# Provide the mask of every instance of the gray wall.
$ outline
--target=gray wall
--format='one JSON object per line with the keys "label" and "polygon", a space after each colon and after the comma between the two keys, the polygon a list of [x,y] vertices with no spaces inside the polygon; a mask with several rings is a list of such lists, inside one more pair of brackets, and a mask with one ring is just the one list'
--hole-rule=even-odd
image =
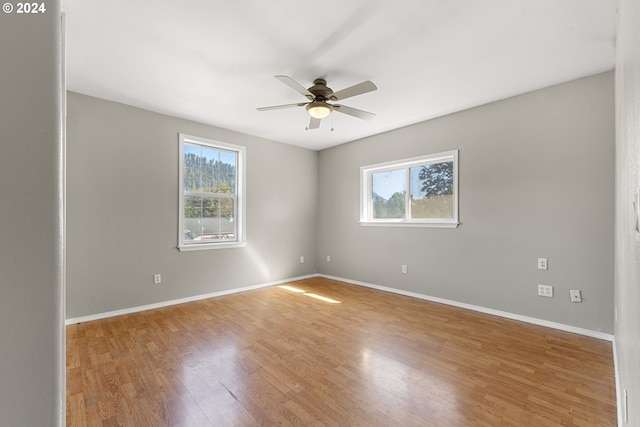
{"label": "gray wall", "polygon": [[640,311],[638,307],[640,303],[640,234],[636,230],[638,219],[634,210],[640,188],[640,129],[638,125],[640,118],[640,28],[640,5],[637,1],[621,0],[618,5],[618,23],[616,73],[616,226],[615,302],[618,315],[615,331],[616,348],[618,353],[618,363],[620,387],[628,390],[629,426],[640,426]]}
{"label": "gray wall", "polygon": [[[319,160],[318,267],[320,273],[503,311],[606,333],[613,333],[614,125],[614,75],[610,72],[538,91],[322,151]],[[454,229],[364,227],[359,225],[359,168],[365,165],[445,151],[459,148],[460,180],[460,228]],[[537,296],[537,283],[554,285],[555,298],[550,299]],[[581,289],[584,303],[570,303],[569,289]],[[548,257],[548,271],[537,271],[537,257]],[[408,274],[401,274],[401,264],[408,264]]]}
{"label": "gray wall", "polygon": [[45,1],[46,13],[35,15],[0,14],[0,196],[0,426],[64,426],[64,347],[62,209],[62,104],[60,46],[61,38],[59,1]]}
{"label": "gray wall", "polygon": [[[315,233],[317,198],[317,152],[228,131],[74,93],[69,93],[67,129],[68,164],[67,187],[68,248],[67,319],[259,284],[315,273]],[[247,146],[247,246],[243,248],[182,252],[177,251],[178,205],[178,137],[181,133]],[[162,273],[162,285],[153,285],[153,273]],[[300,265],[299,256],[305,256],[306,262]]]}

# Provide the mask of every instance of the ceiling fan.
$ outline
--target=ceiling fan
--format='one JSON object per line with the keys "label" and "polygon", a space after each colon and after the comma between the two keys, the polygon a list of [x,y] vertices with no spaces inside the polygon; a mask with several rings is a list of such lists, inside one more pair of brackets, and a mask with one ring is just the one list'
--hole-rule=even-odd
{"label": "ceiling fan", "polygon": [[335,92],[327,86],[326,80],[319,78],[314,81],[314,85],[306,89],[290,77],[283,75],[274,76],[283,83],[292,88],[307,98],[310,102],[305,102],[257,108],[258,111],[264,111],[305,106],[307,111],[311,117],[309,122],[308,129],[315,129],[319,128],[321,119],[327,117],[332,111],[336,111],[366,120],[371,120],[376,114],[339,104],[330,103],[329,101],[340,101],[344,99],[377,90],[376,85],[370,81],[366,81]]}

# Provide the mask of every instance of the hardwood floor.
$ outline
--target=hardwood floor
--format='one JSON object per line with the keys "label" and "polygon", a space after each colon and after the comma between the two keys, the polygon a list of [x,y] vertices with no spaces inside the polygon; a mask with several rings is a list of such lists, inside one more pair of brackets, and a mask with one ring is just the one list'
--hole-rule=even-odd
{"label": "hardwood floor", "polygon": [[[67,426],[317,426],[616,426],[616,410],[612,348],[609,342],[320,278],[289,283],[290,288],[277,286],[67,327]],[[309,293],[330,299],[311,298]]]}

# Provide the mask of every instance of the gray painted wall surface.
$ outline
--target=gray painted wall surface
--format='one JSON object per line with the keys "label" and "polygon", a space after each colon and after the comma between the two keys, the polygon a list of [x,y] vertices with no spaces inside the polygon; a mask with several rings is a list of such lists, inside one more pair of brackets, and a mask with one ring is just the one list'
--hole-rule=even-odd
{"label": "gray painted wall surface", "polygon": [[[614,73],[609,72],[523,95],[322,151],[319,160],[318,267],[320,273],[456,301],[607,333],[613,333],[614,159]],[[359,170],[361,166],[445,151],[459,148],[460,180],[460,227],[456,229],[364,227],[359,225]],[[537,297],[538,283],[554,285],[555,298]],[[584,303],[570,303],[569,289],[581,289]],[[548,271],[537,271],[537,257],[548,257]],[[401,274],[401,264],[408,264],[408,274]]]}
{"label": "gray painted wall surface", "polygon": [[[270,282],[314,273],[316,256],[317,152],[212,127],[74,93],[68,93],[67,145],[68,155],[67,178],[67,273],[67,318],[79,317]],[[178,137],[181,133],[247,146],[247,247],[241,248],[185,252],[177,251],[178,215]],[[153,273],[162,273],[162,285],[153,285]],[[305,256],[307,262],[300,265],[299,256]]]}
{"label": "gray painted wall surface", "polygon": [[0,426],[64,426],[64,335],[62,245],[62,154],[62,101],[60,59],[61,24],[59,0],[45,1],[46,13],[35,15],[0,14],[0,97],[0,363]]}
{"label": "gray painted wall surface", "polygon": [[618,5],[618,23],[616,73],[616,194],[615,299],[618,315],[615,331],[620,386],[628,391],[628,426],[640,426],[640,311],[638,307],[640,303],[640,233],[636,232],[637,218],[634,208],[640,189],[640,28],[640,5],[637,1],[621,0]]}

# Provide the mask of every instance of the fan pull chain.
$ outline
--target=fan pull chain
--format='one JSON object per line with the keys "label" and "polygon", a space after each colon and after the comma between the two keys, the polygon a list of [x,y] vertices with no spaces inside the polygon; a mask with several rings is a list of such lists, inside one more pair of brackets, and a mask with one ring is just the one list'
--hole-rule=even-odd
{"label": "fan pull chain", "polygon": [[335,115],[331,114],[332,125],[330,131],[333,132],[334,130],[334,116]]}

